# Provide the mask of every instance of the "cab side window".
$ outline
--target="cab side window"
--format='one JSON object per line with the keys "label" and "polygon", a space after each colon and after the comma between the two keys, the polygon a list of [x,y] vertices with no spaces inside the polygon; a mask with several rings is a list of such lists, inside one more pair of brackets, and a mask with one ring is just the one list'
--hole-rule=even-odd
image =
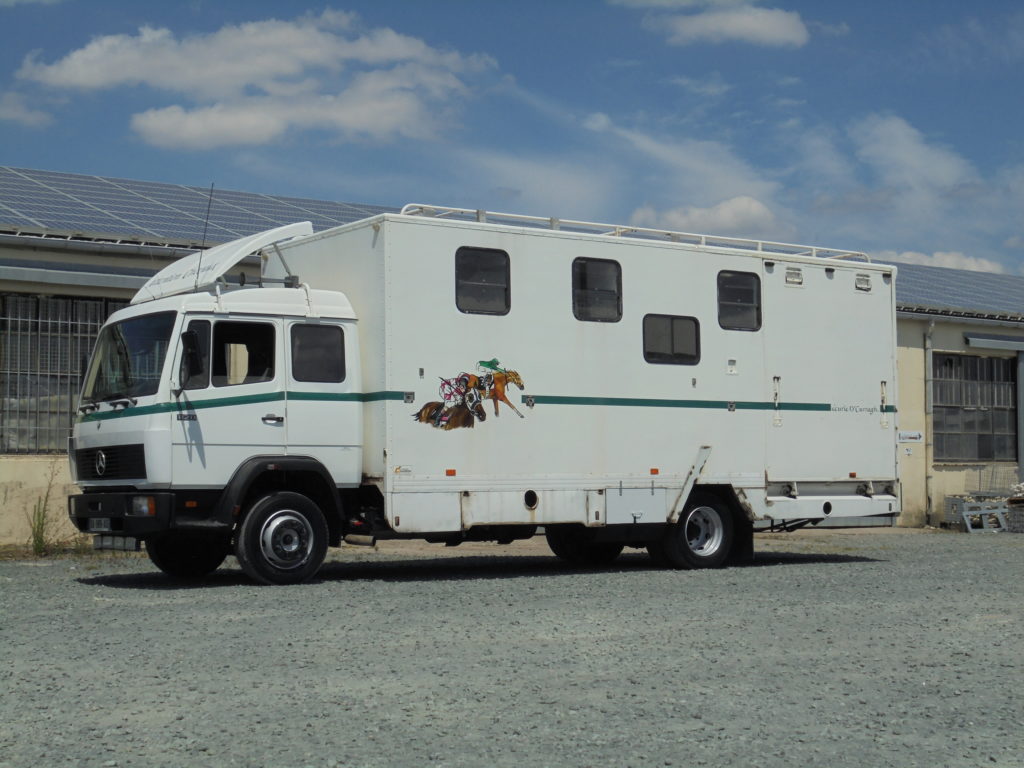
{"label": "cab side window", "polygon": [[210,383],[210,341],[211,325],[209,320],[193,320],[188,325],[186,332],[187,339],[183,339],[183,358],[181,363],[180,380],[182,389],[187,390],[206,389]]}
{"label": "cab side window", "polygon": [[343,330],[340,326],[295,324],[290,327],[292,376],[295,381],[312,382],[341,382],[345,380],[345,354]]}
{"label": "cab side window", "polygon": [[274,325],[267,323],[231,321],[216,322],[213,332],[212,379],[214,387],[220,387],[271,381],[275,375],[275,338]]}

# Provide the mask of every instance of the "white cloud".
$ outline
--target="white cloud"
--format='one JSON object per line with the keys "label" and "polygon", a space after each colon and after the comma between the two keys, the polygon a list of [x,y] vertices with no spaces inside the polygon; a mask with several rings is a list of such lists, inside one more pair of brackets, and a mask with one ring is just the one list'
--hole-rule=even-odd
{"label": "white cloud", "polygon": [[344,139],[363,138],[386,140],[402,137],[428,139],[434,137],[439,127],[439,118],[424,95],[442,99],[450,92],[462,90],[457,80],[409,67],[400,67],[390,70],[364,73],[355,77],[347,89],[337,94],[308,94],[255,97],[188,110],[176,105],[133,115],[131,127],[149,143],[167,148],[206,149],[227,146],[262,145],[278,139],[290,129],[308,130],[325,129]]}
{"label": "white cloud", "polygon": [[292,21],[267,20],[226,26],[213,33],[177,38],[170,30],[144,27],[135,35],[110,35],[97,38],[53,63],[40,62],[36,54],[24,58],[18,77],[57,88],[83,91],[138,86],[179,93],[194,104],[170,104],[133,115],[132,126],[144,140],[158,146],[190,149],[259,144],[274,141],[292,129],[332,131],[340,138],[430,137],[450,115],[454,100],[469,93],[464,78],[494,66],[490,57],[441,50],[386,28],[359,31],[356,15],[328,10],[317,16],[307,15]]}
{"label": "white cloud", "polygon": [[346,65],[382,66],[400,63],[416,63],[423,67],[458,72],[479,69],[494,63],[486,57],[461,55],[432,48],[422,41],[383,27],[354,35],[355,15],[327,10],[319,16],[305,16],[293,21],[268,20],[226,26],[214,33],[177,39],[168,28],[142,27],[136,35],[111,35],[94,38],[90,43],[51,64],[40,63],[34,53],[26,57],[17,76],[55,87],[89,90],[139,84],[187,94],[199,99],[213,99],[239,94],[248,88],[263,89],[311,70],[338,71]]}
{"label": "white cloud", "polygon": [[733,88],[726,82],[719,72],[715,72],[704,78],[693,78],[685,76],[679,76],[672,78],[670,82],[700,96],[717,97],[723,95]]}
{"label": "white cloud", "polygon": [[799,152],[797,165],[799,172],[814,180],[818,188],[835,190],[849,187],[854,181],[856,172],[852,162],[836,144],[834,135],[828,130],[818,128],[805,131],[795,137],[795,146]]}
{"label": "white cloud", "polygon": [[986,14],[984,21],[977,18],[967,18],[955,24],[948,24],[923,32],[916,45],[910,52],[914,59],[947,69],[950,65],[957,69],[995,64],[1002,65],[1018,63],[1024,56],[1024,12],[1018,10],[1008,15]]}
{"label": "white cloud", "polygon": [[615,168],[597,166],[584,158],[568,158],[561,156],[535,156],[531,159],[507,153],[481,150],[456,151],[453,165],[459,177],[458,192],[463,196],[486,179],[487,187],[471,194],[476,199],[494,199],[498,206],[507,206],[518,212],[546,216],[592,220],[606,210],[621,182]]}
{"label": "white cloud", "polygon": [[632,213],[631,224],[651,228],[663,228],[675,231],[733,236],[763,237],[776,235],[782,228],[772,211],[761,201],[746,195],[735,197],[706,208],[691,206],[684,206],[658,212],[651,206],[643,206]]}
{"label": "white cloud", "polygon": [[660,9],[675,8],[687,8],[694,7],[744,5],[749,4],[753,0],[609,0],[608,4],[633,8],[656,8]]}
{"label": "white cloud", "polygon": [[883,262],[899,262],[929,266],[1004,274],[1006,270],[1002,264],[986,258],[968,256],[960,252],[935,252],[929,255],[921,252],[909,251],[898,252],[894,251],[881,251],[870,254],[873,260]]}
{"label": "white cloud", "polygon": [[882,183],[902,190],[931,191],[951,190],[960,185],[977,182],[977,174],[968,162],[951,150],[927,141],[921,132],[899,117],[872,115],[853,124],[849,132],[857,147],[857,156],[873,169]]}
{"label": "white cloud", "polygon": [[768,199],[777,191],[777,185],[763,176],[743,160],[727,145],[721,142],[683,138],[675,140],[667,140],[637,130],[620,127],[605,114],[595,113],[584,119],[584,126],[619,141],[620,149],[623,144],[641,156],[654,179],[649,183],[664,190],[664,195],[690,201],[694,204],[705,204],[741,195],[748,195],[761,199]]}
{"label": "white cloud", "polygon": [[600,132],[609,130],[613,127],[610,117],[604,113],[593,113],[584,118],[582,125],[589,130]]}
{"label": "white cloud", "polygon": [[797,12],[757,7],[749,5],[737,5],[728,7],[714,8],[693,14],[662,16],[651,16],[645,19],[645,25],[652,29],[667,32],[669,44],[683,46],[702,42],[711,43],[740,42],[764,46],[785,47],[801,47],[809,41],[808,29]]}
{"label": "white cloud", "polygon": [[38,127],[46,125],[52,122],[52,116],[46,112],[30,107],[22,95],[15,92],[0,93],[0,121],[14,122],[29,127]]}
{"label": "white cloud", "polygon": [[808,21],[807,26],[819,33],[827,36],[838,37],[847,36],[850,32],[850,26],[845,22],[841,22],[837,24],[829,24],[817,21]]}

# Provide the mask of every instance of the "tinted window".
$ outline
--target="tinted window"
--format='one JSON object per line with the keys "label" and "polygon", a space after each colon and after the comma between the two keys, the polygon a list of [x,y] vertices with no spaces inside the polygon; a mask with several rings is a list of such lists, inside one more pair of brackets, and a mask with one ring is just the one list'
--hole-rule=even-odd
{"label": "tinted window", "polygon": [[456,302],[459,310],[468,313],[492,314],[503,315],[510,311],[510,278],[509,257],[506,252],[498,250],[468,247],[461,247],[456,253]]}
{"label": "tinted window", "polygon": [[192,339],[183,345],[183,356],[180,375],[182,389],[189,390],[208,388],[210,381],[210,322],[206,320],[193,320],[188,324],[187,332]]}
{"label": "tinted window", "polygon": [[751,273],[725,271],[718,273],[718,316],[720,325],[723,329],[755,331],[761,327],[761,303],[760,280],[758,276]]}
{"label": "tinted window", "polygon": [[695,318],[689,317],[649,314],[644,317],[643,330],[644,358],[647,362],[662,364],[696,365],[700,360],[699,323]]}
{"label": "tinted window", "polygon": [[572,264],[573,310],[575,318],[585,321],[614,322],[621,320],[622,311],[621,267],[617,262],[609,260],[578,258]]}
{"label": "tinted window", "polygon": [[291,330],[292,377],[297,381],[314,382],[341,382],[345,380],[344,339],[342,328],[338,326],[306,325],[292,325]]}
{"label": "tinted window", "polygon": [[213,335],[213,356],[212,377],[214,386],[218,387],[271,381],[274,377],[275,361],[274,326],[266,323],[226,321],[215,323]]}

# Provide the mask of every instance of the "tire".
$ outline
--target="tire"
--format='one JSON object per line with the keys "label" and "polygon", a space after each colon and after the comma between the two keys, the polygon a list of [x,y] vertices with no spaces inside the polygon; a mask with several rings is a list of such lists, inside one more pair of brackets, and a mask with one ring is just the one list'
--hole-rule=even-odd
{"label": "tire", "polygon": [[587,532],[584,528],[568,527],[551,527],[546,529],[545,534],[550,550],[559,558],[573,565],[591,567],[598,567],[607,565],[614,561],[622,552],[624,545],[616,542],[593,542],[587,540]]}
{"label": "tire", "polygon": [[719,568],[726,562],[732,547],[735,526],[731,510],[718,497],[711,494],[698,492],[691,496],[679,521],[667,529],[662,539],[651,545],[658,553],[655,561],[663,560],[669,568],[683,569]]}
{"label": "tire", "polygon": [[658,541],[647,544],[647,551],[654,565],[661,568],[669,567],[669,563],[664,553],[662,542]]}
{"label": "tire", "polygon": [[189,580],[201,578],[215,571],[223,562],[230,550],[229,542],[222,539],[186,534],[170,533],[158,538],[146,540],[146,551],[149,558],[154,565],[166,574],[176,579]]}
{"label": "tire", "polygon": [[250,506],[236,535],[235,552],[242,569],[250,578],[263,584],[280,585],[301,583],[314,576],[322,564],[327,550],[328,530],[325,518],[318,506],[305,496],[291,492],[274,492],[258,499]]}

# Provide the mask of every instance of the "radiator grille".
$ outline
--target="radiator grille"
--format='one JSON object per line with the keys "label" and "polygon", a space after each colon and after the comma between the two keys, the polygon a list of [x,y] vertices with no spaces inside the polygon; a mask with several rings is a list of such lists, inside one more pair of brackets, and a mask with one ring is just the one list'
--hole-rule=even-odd
{"label": "radiator grille", "polygon": [[[146,478],[146,467],[144,447],[142,444],[130,444],[76,450],[74,457],[78,480],[142,479]],[[99,460],[99,452],[103,452],[103,461]]]}

